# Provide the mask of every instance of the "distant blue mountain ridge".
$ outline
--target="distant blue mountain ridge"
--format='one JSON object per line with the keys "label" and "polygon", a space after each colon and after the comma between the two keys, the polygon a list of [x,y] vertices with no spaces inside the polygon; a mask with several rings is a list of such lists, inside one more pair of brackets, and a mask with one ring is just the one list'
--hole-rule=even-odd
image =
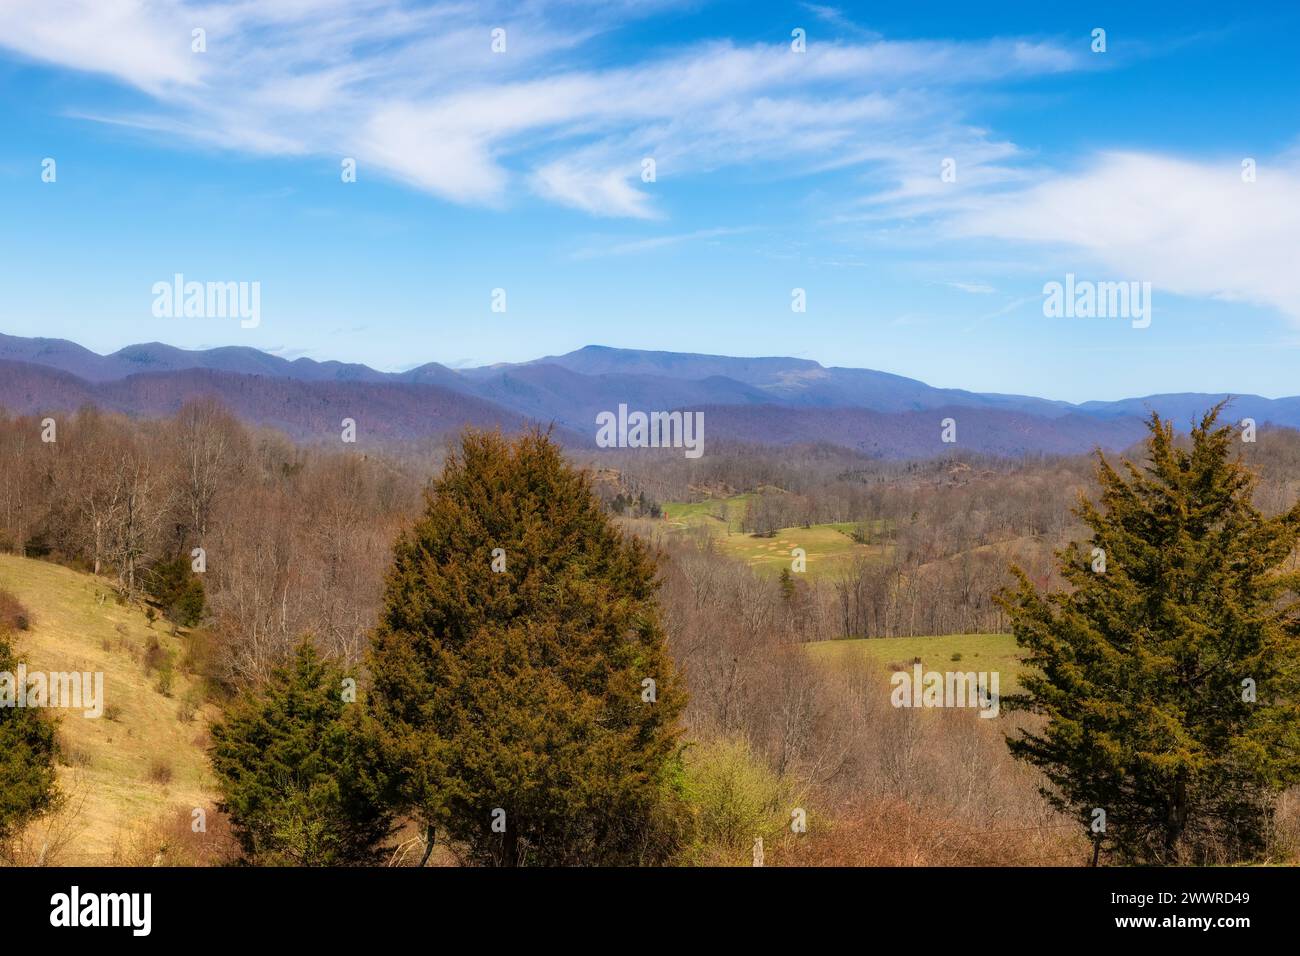
{"label": "distant blue mountain ridge", "polygon": [[[399,373],[381,372],[361,364],[284,358],[249,347],[186,350],[159,343],[143,343],[103,356],[68,340],[0,336],[0,404],[15,414],[93,404],[137,415],[166,414],[195,395],[214,394],[254,423],[274,425],[301,439],[333,427],[325,417],[317,426],[311,408],[354,409],[353,417],[382,407],[389,419],[373,423],[383,437],[397,439],[444,432],[465,424],[515,426],[527,420],[556,426],[572,444],[591,443],[596,414],[623,405],[642,410],[707,409],[706,437],[775,445],[830,443],[886,459],[916,457],[952,450],[938,444],[940,416],[958,421],[958,447],[996,454],[1061,453],[1124,448],[1143,435],[1143,421],[1153,410],[1182,426],[1228,395],[1220,393],[1178,393],[1074,404],[1028,396],[939,388],[911,378],[869,369],[825,367],[811,360],[787,357],[740,357],[588,346],[566,354],[458,370],[433,362]],[[1300,397],[1273,399],[1243,393],[1232,397],[1230,418],[1251,417],[1259,423],[1300,427]]]}

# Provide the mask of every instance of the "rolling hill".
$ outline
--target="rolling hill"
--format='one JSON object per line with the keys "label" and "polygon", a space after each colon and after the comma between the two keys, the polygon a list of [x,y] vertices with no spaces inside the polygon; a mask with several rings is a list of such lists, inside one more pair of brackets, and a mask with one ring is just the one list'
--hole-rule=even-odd
{"label": "rolling hill", "polygon": [[[300,358],[292,361],[245,346],[189,351],[157,343],[137,344],[103,356],[65,340],[0,336],[0,406],[11,413],[69,412],[88,402],[138,417],[170,414],[188,398],[213,394],[248,422],[279,428],[298,440],[327,440],[336,435],[345,416],[357,420],[360,442],[442,436],[466,424],[515,431],[531,422],[555,426],[560,440],[573,447],[593,446],[596,414],[625,406],[646,411],[683,409],[706,412],[706,441],[727,440],[778,447],[828,443],[877,458],[908,459],[952,452],[939,438],[941,418],[958,421],[957,450],[1011,456],[1124,449],[1144,433],[1143,419],[1154,409],[1182,426],[1225,394],[1187,393],[1075,404],[1026,396],[937,388],[917,380],[875,370],[827,367],[806,359],[782,357],[747,358],[592,346],[519,364],[500,364],[456,370],[432,361],[403,372],[381,372],[359,364]],[[1252,417],[1261,425],[1300,427],[1300,397],[1270,399],[1248,394],[1233,397],[1232,417]]]}
{"label": "rolling hill", "polygon": [[[28,363],[0,361],[0,406],[15,414],[71,412],[87,404],[140,417],[172,415],[189,399],[215,395],[242,420],[279,429],[295,439],[306,441],[337,441],[344,417],[357,421],[358,444],[441,435],[455,432],[466,425],[503,428],[514,432],[527,426],[527,418],[483,399],[435,385],[360,381],[317,382],[201,369],[135,374],[111,381],[89,382],[65,372]],[[573,445],[583,443],[577,434],[559,436]]]}

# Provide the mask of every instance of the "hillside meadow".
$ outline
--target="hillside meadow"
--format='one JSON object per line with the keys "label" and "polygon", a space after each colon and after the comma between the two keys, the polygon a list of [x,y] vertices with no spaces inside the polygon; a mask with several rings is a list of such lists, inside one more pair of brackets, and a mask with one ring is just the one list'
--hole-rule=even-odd
{"label": "hillside meadow", "polygon": [[998,672],[1002,695],[1019,691],[1018,676],[1022,667],[1021,655],[1011,634],[959,634],[914,637],[854,639],[815,642],[804,645],[807,653],[812,659],[833,669],[843,669],[856,662],[869,661],[884,667],[888,673],[900,670],[910,670],[914,662],[920,662],[925,670],[951,671]]}
{"label": "hillside meadow", "polygon": [[68,797],[63,810],[25,836],[31,863],[57,852],[64,864],[103,864],[134,842],[140,830],[162,817],[189,816],[196,807],[213,816],[213,783],[205,753],[206,726],[217,711],[201,701],[196,679],[184,670],[185,639],[160,620],[151,623],[138,605],[118,604],[107,581],[48,562],[0,554],[0,589],[9,592],[30,610],[30,627],[10,638],[29,671],[104,673],[104,714],[98,718],[86,718],[80,710],[58,710],[58,733],[62,755],[58,770],[60,786]]}
{"label": "hillside meadow", "polygon": [[852,537],[858,526],[855,522],[826,522],[783,528],[771,534],[758,534],[745,530],[746,507],[757,496],[748,493],[694,502],[668,502],[663,507],[663,514],[670,528],[682,533],[705,534],[722,554],[739,561],[760,574],[775,577],[784,569],[791,569],[796,547],[804,550],[805,572],[810,578],[827,579],[851,566],[855,559],[883,560],[889,553],[891,546],[887,544],[861,544]]}

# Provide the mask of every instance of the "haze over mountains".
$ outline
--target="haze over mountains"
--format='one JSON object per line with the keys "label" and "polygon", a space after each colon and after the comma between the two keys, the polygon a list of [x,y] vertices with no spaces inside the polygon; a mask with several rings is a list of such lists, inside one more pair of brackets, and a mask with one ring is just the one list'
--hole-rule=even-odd
{"label": "haze over mountains", "polygon": [[[67,340],[0,336],[0,406],[12,414],[71,411],[87,403],[137,416],[170,414],[191,397],[214,394],[246,421],[276,427],[301,440],[336,438],[342,417],[355,418],[361,439],[405,439],[445,434],[467,424],[516,430],[530,420],[555,426],[562,441],[579,446],[594,444],[596,414],[626,405],[634,411],[704,410],[706,441],[731,440],[786,446],[824,442],[885,458],[921,457],[954,450],[940,441],[940,420],[948,416],[957,420],[957,448],[1004,455],[1083,452],[1097,446],[1116,451],[1141,438],[1149,409],[1170,417],[1181,427],[1225,395],[1187,393],[1076,405],[1027,396],[937,388],[909,378],[873,370],[827,367],[806,359],[782,357],[746,358],[589,346],[570,353],[527,362],[455,370],[433,362],[399,373],[384,373],[359,364],[283,358],[245,346],[189,351],[158,343],[133,345],[103,356]],[[1234,396],[1229,418],[1300,427],[1300,399]]]}

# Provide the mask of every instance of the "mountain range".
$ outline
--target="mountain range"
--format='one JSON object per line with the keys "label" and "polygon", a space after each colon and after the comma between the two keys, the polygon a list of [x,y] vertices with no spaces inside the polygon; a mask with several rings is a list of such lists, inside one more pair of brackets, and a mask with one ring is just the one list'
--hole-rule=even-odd
{"label": "mountain range", "polygon": [[[361,364],[284,358],[249,347],[185,350],[159,343],[136,344],[103,356],[68,340],[0,335],[0,406],[13,414],[70,411],[88,403],[135,416],[168,415],[193,396],[215,395],[245,421],[279,428],[300,441],[336,437],[342,417],[356,419],[359,435],[388,441],[442,435],[467,424],[516,430],[531,421],[554,426],[561,440],[575,446],[593,446],[596,414],[625,405],[639,411],[703,410],[706,439],[784,446],[829,443],[885,459],[924,457],[953,449],[940,441],[942,418],[956,420],[956,448],[994,454],[1069,453],[1127,447],[1144,434],[1144,418],[1153,410],[1183,426],[1226,395],[1211,393],[1182,393],[1076,404],[1027,396],[937,388],[917,380],[880,371],[823,366],[811,360],[786,357],[747,358],[592,346],[527,362],[457,369],[431,362],[400,373],[381,372]],[[1231,418],[1253,417],[1258,423],[1300,427],[1300,397],[1271,399],[1245,394],[1232,396]]]}

